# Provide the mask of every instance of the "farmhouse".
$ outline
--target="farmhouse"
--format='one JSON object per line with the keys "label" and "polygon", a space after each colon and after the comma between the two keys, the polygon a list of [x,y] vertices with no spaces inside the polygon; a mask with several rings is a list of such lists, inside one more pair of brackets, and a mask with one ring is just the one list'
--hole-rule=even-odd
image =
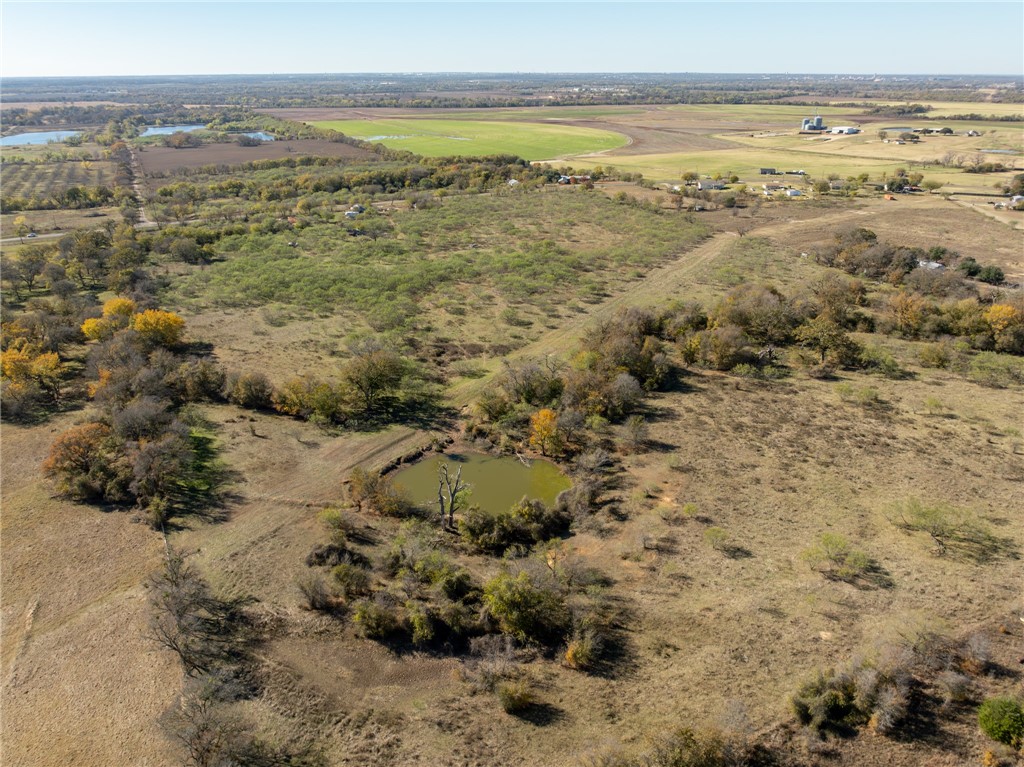
{"label": "farmhouse", "polygon": [[778,175],[777,169],[773,168],[760,168],[760,175]]}
{"label": "farmhouse", "polygon": [[785,193],[786,197],[797,197],[802,195],[802,191],[795,189],[787,189]]}
{"label": "farmhouse", "polygon": [[838,134],[851,135],[859,133],[860,129],[855,127],[849,126],[840,126],[836,127],[833,127],[830,132],[833,134]]}
{"label": "farmhouse", "polygon": [[710,190],[723,190],[727,187],[724,182],[716,180],[700,180],[697,184],[697,189],[701,191]]}
{"label": "farmhouse", "polygon": [[784,185],[772,183],[767,183],[762,185],[763,187],[764,193],[766,196],[770,196],[777,192],[785,190],[786,188]]}

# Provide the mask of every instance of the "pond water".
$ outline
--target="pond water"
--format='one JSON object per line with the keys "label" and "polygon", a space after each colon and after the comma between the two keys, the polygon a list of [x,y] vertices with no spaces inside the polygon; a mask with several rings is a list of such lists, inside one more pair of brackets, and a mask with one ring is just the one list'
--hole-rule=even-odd
{"label": "pond water", "polygon": [[515,457],[503,456],[499,457],[475,453],[430,454],[418,462],[393,474],[394,485],[417,505],[433,509],[437,507],[438,472],[441,463],[447,463],[452,476],[462,466],[462,479],[470,488],[468,502],[490,512],[505,511],[525,496],[551,504],[560,492],[570,487],[571,482],[554,464],[543,460],[530,460],[528,466]]}
{"label": "pond water", "polygon": [[980,152],[984,153],[1005,154],[1009,155],[1018,154],[1017,150],[1009,149],[981,149]]}
{"label": "pond water", "polygon": [[69,131],[55,131],[22,133],[9,135],[0,139],[0,146],[33,145],[41,145],[53,142],[60,142],[69,137],[80,135],[82,131],[71,130]]}
{"label": "pond water", "polygon": [[206,125],[202,124],[196,125],[153,126],[147,126],[144,132],[139,135],[145,137],[161,135],[170,135],[177,132],[183,132],[187,133],[206,129]]}

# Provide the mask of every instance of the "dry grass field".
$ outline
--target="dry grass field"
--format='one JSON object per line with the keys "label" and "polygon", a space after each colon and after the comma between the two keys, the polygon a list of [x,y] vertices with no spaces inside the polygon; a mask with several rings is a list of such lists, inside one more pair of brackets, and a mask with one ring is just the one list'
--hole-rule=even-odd
{"label": "dry grass field", "polygon": [[[787,699],[815,669],[841,664],[918,624],[986,638],[993,671],[976,682],[986,694],[1021,692],[1024,441],[1024,388],[988,388],[952,372],[921,367],[918,342],[862,335],[892,353],[907,374],[898,380],[852,371],[828,382],[799,372],[772,382],[688,368],[676,387],[648,398],[649,448],[618,457],[622,470],[597,511],[563,546],[608,577],[607,596],[624,626],[618,657],[603,671],[583,674],[551,658],[535,657],[527,665],[540,701],[523,717],[504,713],[492,695],[478,693],[459,675],[464,661],[446,652],[391,647],[355,636],[351,623],[304,610],[295,580],[308,570],[303,558],[326,537],[317,513],[343,500],[343,482],[355,467],[377,468],[440,435],[410,426],[348,433],[225,404],[203,406],[232,479],[225,522],[194,521],[169,535],[223,595],[252,596],[266,639],[257,649],[265,688],[255,699],[233,705],[272,738],[314,737],[330,765],[571,767],[610,750],[639,754],[674,727],[735,721],[738,702],[752,731],[804,764],[837,767],[978,765],[989,742],[979,733],[974,705],[955,705],[939,718],[914,721],[913,738],[859,734],[824,748],[807,744],[792,719]],[[127,512],[102,510],[60,500],[38,470],[55,436],[84,415],[78,410],[29,427],[3,424],[0,548],[3,584],[2,643],[3,764],[39,767],[181,764],[176,748],[156,724],[182,689],[178,661],[149,638],[145,580],[163,559],[165,539]],[[582,221],[541,195],[583,195],[573,188],[536,193],[528,214],[472,232],[411,228],[432,254],[505,253],[510,242],[545,239],[609,272],[585,302],[567,297],[563,282],[511,303],[483,276],[428,293],[421,324],[436,338],[486,342],[473,355],[483,377],[449,377],[446,403],[462,414],[506,358],[569,357],[585,330],[628,306],[662,306],[672,299],[696,299],[708,306],[741,281],[768,282],[794,294],[828,271],[810,258],[844,228],[866,226],[890,243],[928,248],[938,244],[1004,269],[1009,283],[1024,281],[1020,213],[1000,219],[939,196],[780,201],[700,214],[710,236],[665,227],[656,258],[605,266],[600,254],[645,248],[634,231],[610,214]],[[218,361],[233,369],[259,369],[277,381],[305,371],[329,376],[339,348],[364,319],[341,302],[313,312],[290,300],[230,303],[231,280],[217,282],[217,267],[164,269],[175,286],[167,305],[186,316],[190,341],[210,343]],[[593,162],[640,168],[647,157],[709,157],[748,150],[732,132],[755,108],[689,110],[681,107],[560,118],[628,133],[636,144]],[[970,510],[999,542],[985,559],[958,550],[937,557],[924,535],[902,532],[890,520],[893,504],[913,497]],[[877,577],[854,584],[824,578],[801,555],[825,531],[843,535],[874,559]],[[369,533],[366,554],[379,562],[397,530],[396,520],[356,514]],[[454,550],[451,556],[481,580],[497,572],[501,561]],[[307,232],[289,259],[330,260],[334,251]],[[139,156],[149,173],[200,150],[148,150]],[[758,130],[789,126],[799,107],[768,109]],[[503,202],[498,196],[443,204],[473,206],[481,221]],[[613,185],[605,193],[625,191],[670,209],[665,193]],[[844,159],[866,169],[895,167],[898,157]],[[441,291],[473,309],[467,317],[436,300]],[[843,386],[876,392],[861,405],[842,395]],[[496,323],[508,307],[530,322],[522,327]],[[278,242],[261,253],[232,253],[262,265]],[[709,545],[710,528],[724,530],[725,544]],[[777,149],[765,157],[794,156],[796,150]],[[609,202],[595,193],[595,211]],[[239,277],[234,297],[247,295]]]}

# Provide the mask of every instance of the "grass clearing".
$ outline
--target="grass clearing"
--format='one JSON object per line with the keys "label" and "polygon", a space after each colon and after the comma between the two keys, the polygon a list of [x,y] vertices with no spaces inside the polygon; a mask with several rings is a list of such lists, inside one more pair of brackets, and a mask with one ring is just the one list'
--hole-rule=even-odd
{"label": "grass clearing", "polygon": [[627,136],[610,131],[556,124],[468,120],[432,119],[376,119],[312,122],[315,127],[335,130],[350,136],[429,156],[514,154],[529,160],[541,160],[612,149],[628,143]]}

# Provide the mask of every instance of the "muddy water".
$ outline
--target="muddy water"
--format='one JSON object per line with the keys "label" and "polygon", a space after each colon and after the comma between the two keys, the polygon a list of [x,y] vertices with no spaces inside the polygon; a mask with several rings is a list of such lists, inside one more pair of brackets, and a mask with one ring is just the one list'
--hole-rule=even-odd
{"label": "muddy water", "polygon": [[479,505],[482,509],[493,512],[505,510],[525,496],[551,504],[558,494],[570,486],[570,481],[554,464],[541,460],[529,460],[529,467],[515,457],[499,457],[474,453],[432,454],[414,464],[393,474],[394,484],[415,504],[432,509],[437,507],[438,472],[441,463],[447,463],[451,477],[462,467],[462,480],[470,486],[469,503]]}

